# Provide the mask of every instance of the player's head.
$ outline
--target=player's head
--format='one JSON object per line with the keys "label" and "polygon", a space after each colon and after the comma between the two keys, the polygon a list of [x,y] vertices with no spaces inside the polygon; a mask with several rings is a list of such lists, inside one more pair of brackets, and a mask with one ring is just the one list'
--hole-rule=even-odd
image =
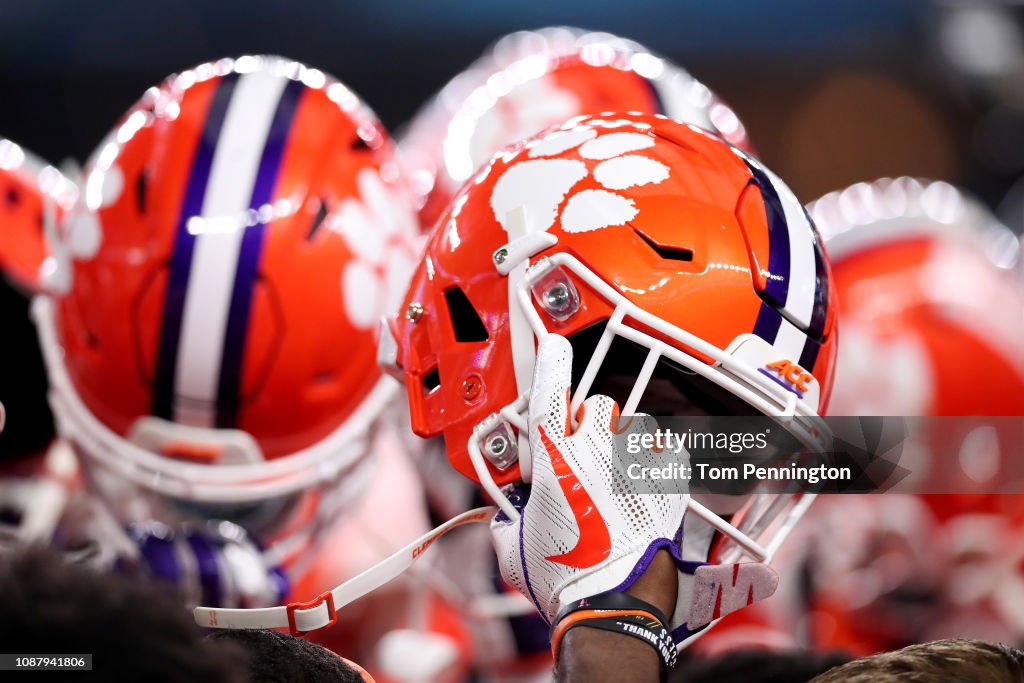
{"label": "player's head", "polygon": [[239,674],[246,660],[238,648],[203,640],[201,632],[179,605],[151,586],[122,577],[66,564],[58,554],[36,549],[25,549],[9,555],[0,554],[0,589],[5,597],[0,604],[0,637],[11,652],[30,653],[92,654],[92,672],[71,672],[64,674],[67,678],[82,677],[86,680],[140,680],[164,682],[217,681],[242,683],[246,679]]}
{"label": "player's head", "polygon": [[968,639],[951,639],[912,645],[897,651],[881,653],[848,662],[812,679],[812,683],[895,683],[900,682],[957,683],[970,680],[979,683],[1011,683],[1024,679],[1024,652],[1007,645]]}
{"label": "player's head", "polygon": [[173,76],[147,92],[99,146],[85,168],[82,198],[61,224],[62,237],[46,263],[47,295],[38,299],[34,310],[52,386],[51,401],[61,432],[85,458],[87,476],[124,520],[200,525],[206,533],[211,519],[232,523],[215,527],[219,539],[246,530],[282,563],[296,556],[360,489],[372,466],[367,456],[373,424],[394,391],[374,362],[378,317],[396,301],[413,262],[410,241],[414,224],[388,138],[375,117],[349,89],[318,70],[282,58],[249,56],[204,64]]}
{"label": "player's head", "polygon": [[453,79],[413,119],[399,146],[422,205],[420,216],[423,229],[430,229],[461,185],[499,149],[577,115],[632,111],[666,115],[720,133],[730,142],[750,151],[745,129],[731,109],[689,73],[634,42],[611,34],[564,27],[555,27],[531,31],[522,31],[505,36],[474,64]]}
{"label": "player's head", "polygon": [[808,207],[826,239],[842,318],[843,340],[837,360],[837,386],[832,398],[831,413],[845,415],[1021,415],[1024,407],[1024,293],[1012,270],[1020,258],[1018,240],[982,206],[949,184],[904,177],[860,184],[826,195]]}
{"label": "player's head", "polygon": [[238,645],[248,656],[248,664],[243,678],[250,683],[286,683],[297,680],[313,683],[374,683],[374,679],[360,666],[315,643],[283,633],[267,630],[218,630],[207,636],[207,640]]}
{"label": "player's head", "polygon": [[849,656],[836,652],[818,652],[807,650],[757,649],[751,648],[728,651],[711,657],[697,657],[683,661],[672,671],[668,680],[678,683],[805,683],[809,679],[849,660]]}
{"label": "player's head", "polygon": [[656,115],[616,114],[576,118],[499,153],[464,186],[433,232],[402,307],[382,335],[382,357],[398,366],[404,374],[413,427],[420,436],[444,435],[449,458],[458,470],[481,483],[496,500],[504,500],[499,486],[532,476],[524,419],[538,336],[552,331],[567,337],[574,346],[573,408],[591,393],[606,393],[620,401],[623,413],[796,416],[788,422],[806,442],[813,442],[831,390],[835,318],[828,267],[815,228],[790,190],[764,166],[708,131]]}

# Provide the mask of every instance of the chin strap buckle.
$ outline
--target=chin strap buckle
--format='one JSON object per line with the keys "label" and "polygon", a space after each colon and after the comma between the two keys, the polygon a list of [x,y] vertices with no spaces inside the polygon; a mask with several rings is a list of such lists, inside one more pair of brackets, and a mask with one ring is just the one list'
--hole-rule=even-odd
{"label": "chin strap buckle", "polygon": [[[311,631],[316,630],[334,625],[337,620],[333,591],[326,591],[312,600],[305,602],[291,602],[286,605],[286,609],[289,631],[292,636],[300,637]],[[314,609],[326,604],[327,608],[327,622],[301,631],[296,624],[295,612],[299,610],[306,611]]]}

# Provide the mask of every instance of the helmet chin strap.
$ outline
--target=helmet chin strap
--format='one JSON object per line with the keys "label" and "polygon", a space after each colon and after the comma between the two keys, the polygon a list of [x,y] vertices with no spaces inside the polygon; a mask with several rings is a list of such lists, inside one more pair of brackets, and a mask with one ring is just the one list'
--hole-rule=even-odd
{"label": "helmet chin strap", "polygon": [[413,541],[387,558],[340,585],[307,602],[294,602],[277,607],[256,609],[235,609],[198,606],[193,611],[194,620],[200,627],[232,629],[260,629],[287,628],[291,634],[297,636],[332,625],[337,621],[337,610],[396,578],[414,564],[439,537],[460,526],[472,523],[488,523],[498,510],[493,506],[484,506],[462,513]]}

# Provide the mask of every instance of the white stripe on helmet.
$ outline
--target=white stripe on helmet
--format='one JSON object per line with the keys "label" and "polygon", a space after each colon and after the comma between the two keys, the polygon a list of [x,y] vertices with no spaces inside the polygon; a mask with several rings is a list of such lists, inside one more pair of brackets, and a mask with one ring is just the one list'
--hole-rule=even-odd
{"label": "white stripe on helmet", "polygon": [[242,238],[264,146],[287,78],[258,70],[241,76],[233,94],[216,148],[202,208],[202,216],[191,219],[188,228],[196,237],[183,314],[176,369],[174,421],[196,426],[213,427],[224,341]]}

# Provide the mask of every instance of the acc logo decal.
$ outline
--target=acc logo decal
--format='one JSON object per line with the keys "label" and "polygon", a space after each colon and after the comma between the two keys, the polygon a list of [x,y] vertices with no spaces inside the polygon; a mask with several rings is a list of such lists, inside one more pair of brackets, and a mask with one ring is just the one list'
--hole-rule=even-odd
{"label": "acc logo decal", "polygon": [[764,365],[765,369],[776,373],[791,386],[801,395],[809,390],[808,383],[814,381],[813,376],[798,365],[789,360],[781,360]]}

